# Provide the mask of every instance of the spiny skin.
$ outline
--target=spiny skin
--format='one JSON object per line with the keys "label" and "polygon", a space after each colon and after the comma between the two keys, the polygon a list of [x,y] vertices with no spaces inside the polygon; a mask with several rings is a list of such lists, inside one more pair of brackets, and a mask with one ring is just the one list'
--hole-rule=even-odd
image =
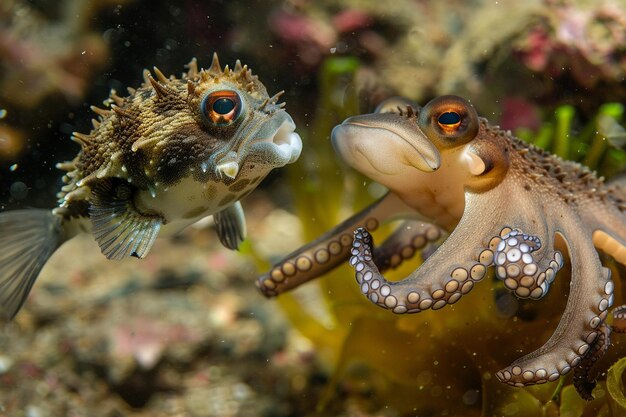
{"label": "spiny skin", "polygon": [[114,90],[108,100],[111,110],[103,110],[92,107],[99,117],[94,122],[94,129],[87,135],[74,132],[73,139],[81,144],[82,150],[73,161],[58,166],[69,173],[63,178],[67,184],[59,195],[61,206],[73,214],[82,211],[73,204],[84,206],[81,201],[87,199],[93,185],[103,178],[112,177],[124,179],[138,188],[145,189],[159,185],[166,187],[172,185],[191,172],[195,180],[201,182],[221,179],[216,171],[200,169],[202,162],[217,158],[215,152],[231,140],[236,128],[213,127],[205,122],[199,108],[207,90],[215,90],[216,86],[243,91],[258,109],[265,102],[262,111],[269,115],[283,110],[274,97],[270,99],[264,86],[249,70],[238,63],[235,69],[222,71],[216,60],[209,70],[198,71],[195,59],[189,65],[189,71],[179,79],[173,77],[156,80],[146,70],[144,74],[145,82],[137,90],[129,89],[130,95],[121,99]]}
{"label": "spiny skin", "polygon": [[[564,262],[563,248],[569,253],[572,272],[568,301],[559,326],[543,346],[495,374],[502,381],[516,387],[553,381],[577,368],[577,388],[584,398],[590,398],[594,384],[589,377],[591,366],[604,351],[607,336],[600,337],[609,308],[613,302],[613,283],[608,269],[602,266],[597,251],[601,250],[626,265],[626,214],[625,189],[617,183],[609,184],[581,165],[559,158],[522,141],[480,119],[470,104],[459,97],[442,96],[420,108],[403,99],[394,99],[380,106],[377,113],[352,117],[333,130],[332,140],[336,150],[348,164],[389,189],[386,196],[303,248],[294,252],[259,279],[258,284],[264,294],[272,297],[318,276],[349,258],[362,293],[377,305],[400,314],[440,308],[457,302],[485,277],[488,268],[494,266],[497,277],[520,298],[540,299],[545,296]],[[427,243],[438,239],[440,235],[432,230],[442,230],[451,234],[416,271],[402,281],[388,282],[378,269],[397,265]],[[421,227],[404,227],[375,251],[369,230],[388,219],[397,216],[419,219]],[[353,242],[348,245],[346,235],[355,229]]]}
{"label": "spiny skin", "polygon": [[188,71],[180,78],[166,77],[155,67],[156,80],[147,70],[143,72],[145,81],[137,90],[129,88],[129,96],[122,98],[113,91],[107,101],[108,109],[92,108],[98,115],[89,134],[74,133],[72,138],[82,146],[74,160],[57,165],[66,172],[65,185],[59,194],[59,206],[53,210],[27,210],[0,212],[0,319],[10,319],[19,311],[40,271],[54,251],[66,241],[81,232],[92,233],[106,258],[119,260],[130,256],[140,258],[146,256],[157,236],[172,235],[206,216],[213,215],[219,240],[228,248],[236,249],[246,235],[244,213],[239,200],[251,192],[271,170],[293,162],[299,157],[302,145],[300,137],[294,132],[295,124],[278,100],[282,92],[270,97],[258,77],[238,61],[233,70],[222,68],[215,54],[208,70],[198,70],[195,58],[188,64]]}

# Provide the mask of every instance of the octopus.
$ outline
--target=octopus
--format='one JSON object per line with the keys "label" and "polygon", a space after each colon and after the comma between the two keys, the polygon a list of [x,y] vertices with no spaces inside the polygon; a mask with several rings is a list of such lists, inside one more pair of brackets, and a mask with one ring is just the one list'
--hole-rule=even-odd
{"label": "octopus", "polygon": [[213,215],[219,240],[227,248],[235,250],[246,237],[245,216],[240,200],[251,192],[271,170],[296,161],[303,147],[291,117],[279,101],[280,93],[270,96],[258,77],[238,60],[233,68],[222,67],[215,53],[209,69],[199,69],[195,58],[191,60],[181,78],[166,76],[155,66],[154,75],[144,70],[144,82],[138,89],[130,88],[128,96],[123,97],[112,91],[105,108],[91,107],[97,116],[89,133],[74,132],[71,138],[82,147],[73,161],[57,164],[65,173],[57,208],[16,210],[0,213],[0,318],[13,319],[25,301],[40,271],[55,251],[65,242],[80,233],[91,233],[107,259],[143,258],[147,256],[157,236],[169,236],[208,216]]}
{"label": "octopus", "polygon": [[[374,304],[397,314],[415,313],[456,303],[486,277],[489,268],[494,268],[496,277],[517,297],[538,300],[545,296],[567,259],[571,264],[571,282],[567,303],[557,328],[545,344],[495,374],[500,381],[517,387],[554,381],[574,369],[574,383],[582,397],[589,399],[595,383],[590,375],[592,366],[608,347],[611,329],[622,333],[626,327],[626,308],[616,309],[612,328],[605,321],[615,296],[610,270],[602,265],[598,250],[611,256],[620,264],[626,265],[626,187],[623,182],[608,183],[580,164],[565,160],[526,143],[480,117],[470,103],[458,96],[441,96],[422,107],[399,97],[382,103],[375,113],[350,117],[332,131],[332,142],[335,150],[347,164],[389,189],[386,195],[314,241],[291,254],[258,279],[258,287],[268,297],[275,296],[321,275],[346,260],[352,265],[361,292]],[[430,244],[440,241],[445,234],[445,239],[420,267],[402,280],[390,282],[381,273],[399,264]],[[377,229],[382,222],[400,218],[405,220],[380,246],[374,247],[370,231]]]}

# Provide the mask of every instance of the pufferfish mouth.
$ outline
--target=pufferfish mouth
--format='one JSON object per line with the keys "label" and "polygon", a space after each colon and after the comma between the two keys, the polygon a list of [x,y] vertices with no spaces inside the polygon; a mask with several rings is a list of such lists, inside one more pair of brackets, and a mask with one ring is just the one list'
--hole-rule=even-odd
{"label": "pufferfish mouth", "polygon": [[247,158],[253,159],[258,163],[276,168],[295,162],[300,156],[302,149],[302,141],[299,135],[295,131],[295,124],[291,118],[287,113],[283,112],[277,117],[265,123],[256,133],[248,145],[249,149],[245,153]]}
{"label": "pufferfish mouth", "polygon": [[302,148],[302,141],[299,135],[295,131],[295,123],[290,119],[283,121],[283,122],[276,131],[273,136],[267,139],[256,140],[255,143],[267,143],[275,146],[273,148],[280,160],[286,161],[285,164],[293,163],[299,158]]}
{"label": "pufferfish mouth", "polygon": [[295,131],[295,124],[287,113],[281,112],[278,116],[266,121],[253,135],[243,135],[249,138],[241,142],[239,147],[226,153],[216,161],[215,169],[219,177],[224,176],[233,179],[238,175],[240,169],[246,161],[256,164],[260,169],[268,171],[274,168],[278,168],[294,162],[299,158],[302,150],[302,141],[300,137]]}

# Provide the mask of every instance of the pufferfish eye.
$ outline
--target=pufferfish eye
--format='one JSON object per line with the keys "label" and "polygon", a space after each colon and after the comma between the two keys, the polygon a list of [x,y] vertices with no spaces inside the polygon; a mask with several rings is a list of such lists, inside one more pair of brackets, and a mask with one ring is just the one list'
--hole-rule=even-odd
{"label": "pufferfish eye", "polygon": [[418,119],[418,123],[420,127],[428,136],[432,140],[437,140],[445,146],[452,146],[466,143],[474,138],[478,132],[479,126],[478,116],[472,105],[461,97],[448,95],[439,97],[432,100],[421,109]]}
{"label": "pufferfish eye", "polygon": [[206,119],[213,124],[222,126],[231,124],[236,121],[241,114],[242,105],[240,96],[234,91],[226,90],[212,92],[205,97],[201,105],[201,110]]}

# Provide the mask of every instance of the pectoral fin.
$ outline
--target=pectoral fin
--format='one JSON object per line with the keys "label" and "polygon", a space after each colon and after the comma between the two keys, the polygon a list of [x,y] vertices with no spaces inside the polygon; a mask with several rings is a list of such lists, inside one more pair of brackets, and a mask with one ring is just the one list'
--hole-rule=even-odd
{"label": "pectoral fin", "polygon": [[104,180],[93,188],[91,196],[91,205],[89,209],[90,218],[93,225],[93,234],[103,254],[109,259],[120,260],[126,257],[131,256],[142,258],[146,256],[153,244],[163,223],[163,218],[155,214],[146,214],[138,212],[133,203],[132,198],[134,191],[131,186],[121,181],[109,180]]}
{"label": "pectoral fin", "polygon": [[245,216],[240,202],[235,202],[235,203],[221,211],[214,214],[214,220],[216,225],[218,237],[223,245],[227,248],[234,250],[236,250],[245,238],[246,234]]}

